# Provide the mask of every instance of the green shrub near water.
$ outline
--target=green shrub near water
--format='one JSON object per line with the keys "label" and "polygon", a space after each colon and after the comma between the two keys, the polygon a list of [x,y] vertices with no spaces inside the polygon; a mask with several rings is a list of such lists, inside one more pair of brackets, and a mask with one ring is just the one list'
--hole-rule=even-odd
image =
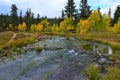
{"label": "green shrub near water", "polygon": [[68,36],[66,36],[66,40],[70,40],[70,37]]}
{"label": "green shrub near water", "polygon": [[99,75],[100,71],[98,67],[94,65],[90,65],[90,66],[86,68],[86,72],[85,72],[89,79],[90,80],[99,80]]}
{"label": "green shrub near water", "polygon": [[40,46],[36,46],[35,48],[36,52],[41,52],[42,50],[42,48]]}
{"label": "green shrub near water", "polygon": [[103,76],[100,80],[120,80],[120,69],[119,68],[111,67],[113,68],[109,68],[107,74]]}
{"label": "green shrub near water", "polygon": [[3,49],[2,46],[1,48],[0,46],[0,53]]}

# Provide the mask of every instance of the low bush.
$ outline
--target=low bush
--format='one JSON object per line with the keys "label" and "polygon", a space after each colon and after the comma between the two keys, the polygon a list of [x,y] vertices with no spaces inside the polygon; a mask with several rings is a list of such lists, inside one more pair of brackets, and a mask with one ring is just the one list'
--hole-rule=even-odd
{"label": "low bush", "polygon": [[36,46],[35,49],[37,53],[38,51],[38,53],[42,51],[42,48],[40,46]]}
{"label": "low bush", "polygon": [[87,68],[86,68],[85,72],[89,79],[90,80],[99,80],[99,75],[100,71],[98,67],[94,65],[91,65]]}
{"label": "low bush", "polygon": [[0,52],[2,52],[3,48],[1,46],[0,48]]}
{"label": "low bush", "polygon": [[111,67],[110,69],[109,67],[107,74],[103,76],[100,80],[120,80],[120,74],[119,76],[120,72],[120,69],[119,68]]}

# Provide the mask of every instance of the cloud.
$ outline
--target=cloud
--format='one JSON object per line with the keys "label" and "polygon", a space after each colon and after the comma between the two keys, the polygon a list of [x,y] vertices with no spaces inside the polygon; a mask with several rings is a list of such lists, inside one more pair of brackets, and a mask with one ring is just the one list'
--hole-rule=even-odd
{"label": "cloud", "polygon": [[27,8],[31,8],[32,12],[36,14],[38,14],[38,13],[42,16],[47,16],[51,17],[60,16],[62,8],[64,8],[64,4],[65,4],[67,0],[2,0],[3,2],[9,5],[14,4],[12,3],[16,4],[19,10],[23,10],[23,12],[26,12]]}
{"label": "cloud", "polygon": [[[38,13],[42,16],[53,17],[58,16],[56,17],[61,16],[61,10],[64,9],[65,5],[67,1],[68,0],[0,0],[0,7],[2,7],[2,8],[6,6],[8,13],[11,11],[9,10],[12,3],[13,5],[13,3],[16,4],[19,10],[18,13],[19,15],[19,11],[22,10],[24,14],[26,12],[27,8],[31,8],[32,12],[35,13],[36,16]],[[99,5],[100,8],[101,6],[101,12],[103,13],[107,13],[109,8],[110,7],[111,7],[112,13],[113,14],[115,10],[117,5],[119,4],[120,0],[88,0],[88,4],[93,7],[90,8],[95,9],[97,9]],[[80,0],[75,0],[75,2],[78,9],[80,1]],[[2,11],[5,9],[0,9],[0,11]]]}

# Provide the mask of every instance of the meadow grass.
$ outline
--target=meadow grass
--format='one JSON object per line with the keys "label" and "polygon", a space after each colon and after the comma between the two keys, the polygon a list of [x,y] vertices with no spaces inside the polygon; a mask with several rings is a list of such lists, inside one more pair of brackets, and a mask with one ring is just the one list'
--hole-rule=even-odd
{"label": "meadow grass", "polygon": [[[9,42],[11,39],[14,33],[15,32],[2,32],[4,33],[0,33],[0,39],[4,41],[4,44],[3,41],[0,45],[0,53],[3,53],[0,55],[2,57],[8,55],[8,58],[10,56],[13,54],[9,55],[9,53],[8,52],[12,50],[13,51],[15,52],[16,50],[18,53],[17,48],[20,48],[29,45],[27,44],[31,44],[35,43],[36,39],[36,37],[32,35],[26,35],[25,33],[19,32],[16,33],[16,37],[10,42]],[[7,52],[5,53],[2,52],[4,52],[4,48],[3,50],[4,47],[6,51],[7,49]],[[19,54],[21,54],[20,52]],[[10,37],[7,37],[8,36]],[[2,38],[4,39],[1,39]]]}
{"label": "meadow grass", "polygon": [[103,76],[102,77],[100,80],[120,80],[120,74],[119,76],[120,72],[120,69],[114,67],[110,67],[112,68],[109,68],[107,74],[106,74]]}
{"label": "meadow grass", "polygon": [[92,64],[90,66],[86,68],[85,73],[85,74],[88,76],[89,80],[99,80],[99,77],[100,69],[96,66]]}
{"label": "meadow grass", "polygon": [[0,35],[0,53],[3,49],[3,46],[10,40],[13,35],[13,32],[1,32]]}
{"label": "meadow grass", "polygon": [[35,49],[38,55],[42,50],[42,48],[40,46],[36,46]]}

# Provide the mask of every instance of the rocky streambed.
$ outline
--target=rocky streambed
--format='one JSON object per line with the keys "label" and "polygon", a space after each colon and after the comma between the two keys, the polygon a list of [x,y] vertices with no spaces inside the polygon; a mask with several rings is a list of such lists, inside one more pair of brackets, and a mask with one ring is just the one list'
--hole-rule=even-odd
{"label": "rocky streambed", "polygon": [[[14,60],[11,60],[8,58],[5,59],[3,63],[1,60],[0,65],[0,80],[87,80],[87,76],[84,73],[84,69],[90,65],[92,63],[97,66],[101,68],[105,72],[104,70],[106,70],[102,68],[107,68],[111,63],[108,59],[107,57],[111,54],[112,54],[112,49],[107,45],[102,44],[91,41],[80,41],[74,38],[70,37],[69,39],[65,37],[53,36],[48,36],[50,37],[39,41],[38,41],[34,44],[29,45],[25,47],[18,49],[23,53],[20,55],[14,55]],[[40,46],[42,49],[42,51],[40,52],[36,52],[35,47],[38,46],[36,47]],[[12,53],[15,54],[16,54],[16,52]]]}

